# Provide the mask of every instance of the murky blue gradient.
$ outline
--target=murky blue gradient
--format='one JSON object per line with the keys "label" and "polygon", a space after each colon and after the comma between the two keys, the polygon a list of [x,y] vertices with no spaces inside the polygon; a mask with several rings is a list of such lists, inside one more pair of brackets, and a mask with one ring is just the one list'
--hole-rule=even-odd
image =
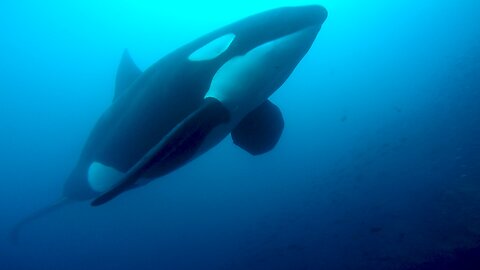
{"label": "murky blue gradient", "polygon": [[[166,4],[162,1],[7,1],[0,4],[0,269],[369,269],[435,269],[467,260],[461,251],[476,250],[480,236],[480,33],[480,2],[472,0],[456,1],[437,0],[375,1],[176,1]],[[128,48],[138,65],[144,69],[167,53],[203,34],[248,15],[278,6],[321,3],[329,10],[329,16],[311,50],[286,83],[271,98],[283,110],[285,129],[280,142],[272,152],[254,158],[237,147],[228,138],[210,152],[179,170],[143,188],[132,191],[99,208],[92,208],[86,203],[74,204],[37,221],[23,230],[18,245],[7,242],[8,230],[22,217],[56,199],[95,121],[111,102],[116,65],[124,48]]]}

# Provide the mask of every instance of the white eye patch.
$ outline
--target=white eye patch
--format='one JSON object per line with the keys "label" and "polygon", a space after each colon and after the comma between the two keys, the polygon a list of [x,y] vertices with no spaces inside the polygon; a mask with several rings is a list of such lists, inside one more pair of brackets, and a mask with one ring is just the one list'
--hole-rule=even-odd
{"label": "white eye patch", "polygon": [[204,46],[192,53],[188,58],[191,61],[205,61],[214,59],[219,56],[227,50],[234,40],[236,36],[231,33],[220,37],[210,42]]}

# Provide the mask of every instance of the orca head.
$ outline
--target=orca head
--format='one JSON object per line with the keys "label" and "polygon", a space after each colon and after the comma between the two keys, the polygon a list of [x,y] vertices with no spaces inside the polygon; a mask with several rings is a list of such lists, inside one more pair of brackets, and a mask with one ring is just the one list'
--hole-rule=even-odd
{"label": "orca head", "polygon": [[261,45],[289,35],[311,27],[317,29],[311,34],[315,36],[326,19],[328,14],[324,7],[316,5],[309,6],[285,7],[271,10],[248,17],[231,25],[232,32],[235,34],[237,39],[234,45],[236,50],[243,54]]}
{"label": "orca head", "polygon": [[216,57],[224,59],[213,77],[205,98],[214,98],[218,100],[228,108],[232,114],[236,114],[241,117],[262,103],[277,89],[283,84],[312,45],[327,15],[326,9],[320,6],[314,5],[312,6],[288,7],[271,10],[249,17],[219,30],[219,35],[207,44],[190,55],[190,61],[201,61],[203,57],[198,57],[201,53],[214,52],[210,54],[206,53],[205,60],[210,60]]}
{"label": "orca head", "polygon": [[220,29],[203,37],[199,43],[193,43],[193,51],[188,58],[191,61],[203,61],[215,59],[228,50],[227,59],[233,56],[244,54],[258,46],[310,27],[316,28],[317,32],[327,17],[328,13],[324,7],[317,5],[311,5],[309,6],[287,7],[274,9],[250,16]]}

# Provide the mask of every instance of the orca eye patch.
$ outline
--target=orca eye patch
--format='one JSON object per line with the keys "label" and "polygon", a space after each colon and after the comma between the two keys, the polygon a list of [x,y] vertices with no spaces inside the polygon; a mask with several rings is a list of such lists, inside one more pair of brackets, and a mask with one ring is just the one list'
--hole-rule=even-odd
{"label": "orca eye patch", "polygon": [[205,61],[215,59],[227,50],[234,40],[236,36],[230,33],[217,38],[210,42],[204,46],[200,48],[191,54],[188,58],[191,61]]}

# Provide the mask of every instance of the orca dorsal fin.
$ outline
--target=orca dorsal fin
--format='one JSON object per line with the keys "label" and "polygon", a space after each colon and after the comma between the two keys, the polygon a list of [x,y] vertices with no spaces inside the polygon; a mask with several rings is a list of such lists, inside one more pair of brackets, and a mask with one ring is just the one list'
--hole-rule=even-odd
{"label": "orca dorsal fin", "polygon": [[280,109],[268,100],[245,116],[242,120],[231,133],[232,138],[234,143],[251,154],[253,155],[257,155],[265,153],[273,149],[279,140],[284,127],[284,120]]}
{"label": "orca dorsal fin", "polygon": [[134,62],[127,49],[125,49],[122,56],[120,63],[117,69],[116,79],[115,84],[115,91],[114,100],[116,100],[142,73],[142,72]]}

